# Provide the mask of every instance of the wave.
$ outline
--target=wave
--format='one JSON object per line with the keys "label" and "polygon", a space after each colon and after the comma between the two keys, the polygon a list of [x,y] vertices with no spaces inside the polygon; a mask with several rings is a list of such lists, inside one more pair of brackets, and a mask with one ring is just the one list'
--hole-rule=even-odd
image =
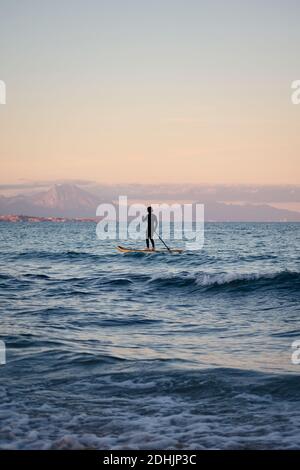
{"label": "wave", "polygon": [[210,273],[200,272],[193,274],[183,272],[179,275],[152,278],[149,282],[154,288],[181,287],[190,287],[210,289],[223,288],[229,288],[233,289],[238,288],[264,288],[262,287],[276,288],[280,287],[289,288],[296,290],[300,290],[300,273],[291,271],[278,271],[280,272],[242,273]]}
{"label": "wave", "polygon": [[199,271],[192,273],[185,271],[174,274],[166,274],[155,277],[145,273],[133,273],[127,272],[122,275],[100,271],[92,277],[71,277],[59,278],[39,273],[28,273],[21,276],[14,276],[7,274],[0,274],[0,285],[3,289],[3,296],[5,289],[14,291],[32,289],[36,283],[44,283],[44,296],[49,297],[62,295],[66,296],[80,296],[93,295],[100,291],[114,291],[118,289],[130,289],[135,288],[152,289],[156,291],[178,289],[188,289],[192,291],[231,290],[229,291],[269,289],[288,290],[295,292],[300,292],[300,272],[285,270],[287,271],[269,272],[205,272]]}
{"label": "wave", "polygon": [[284,331],[281,332],[273,333],[270,335],[276,337],[280,338],[284,338],[295,337],[297,338],[300,337],[300,330],[298,329],[294,330]]}
{"label": "wave", "polygon": [[26,290],[30,288],[31,283],[29,279],[24,278],[21,276],[15,276],[8,274],[1,274],[0,277],[0,288],[3,289],[3,292],[0,291],[0,295],[6,296],[5,295],[5,289],[7,289],[11,291]]}
{"label": "wave", "polygon": [[71,369],[67,375],[57,367],[45,384],[37,377],[38,384],[28,393],[27,387],[15,385],[18,395],[13,397],[8,386],[0,386],[0,416],[3,431],[0,448],[13,449],[135,449],[290,449],[299,448],[300,410],[299,406],[300,386],[298,376],[262,374],[251,371],[225,368],[197,370],[161,369],[149,370],[145,363],[139,370],[120,372],[115,362],[116,372],[112,373],[110,362],[105,372],[97,373],[90,358],[76,358],[86,361],[93,367],[83,368],[81,373]]}
{"label": "wave", "polygon": [[[127,273],[123,276],[108,275],[107,273],[99,272],[97,276],[89,277],[83,277],[57,278],[44,274],[40,274],[28,273],[21,276],[16,276],[0,274],[0,286],[12,289],[29,288],[32,282],[36,281],[40,282],[45,281],[48,285],[47,291],[44,295],[53,295],[61,293],[65,293],[81,295],[91,294],[95,290],[101,288],[106,289],[127,288],[141,284],[157,290],[177,288],[189,288],[209,290],[212,289],[253,289],[268,288],[300,290],[300,273],[293,271],[263,272],[254,272],[250,273],[240,272],[199,272],[191,273],[184,271],[177,274],[152,277],[146,274]],[[52,288],[48,283],[51,282]]]}
{"label": "wave", "polygon": [[43,279],[47,280],[49,279],[50,281],[51,277],[45,274],[44,274],[27,273],[23,275],[23,277],[31,279]]}
{"label": "wave", "polygon": [[205,274],[202,279],[197,279],[197,284],[203,286],[208,286],[240,284],[249,284],[253,283],[256,284],[264,282],[265,283],[289,283],[300,282],[300,273],[296,272],[286,271],[278,271],[280,272],[252,273],[232,273],[210,274]]}
{"label": "wave", "polygon": [[105,258],[109,256],[108,254],[100,254],[78,251],[73,251],[71,250],[58,252],[44,251],[39,251],[31,250],[29,251],[24,251],[12,254],[11,257],[17,260],[35,260],[37,259],[53,261],[57,261],[61,262],[75,259],[78,261],[96,261]]}

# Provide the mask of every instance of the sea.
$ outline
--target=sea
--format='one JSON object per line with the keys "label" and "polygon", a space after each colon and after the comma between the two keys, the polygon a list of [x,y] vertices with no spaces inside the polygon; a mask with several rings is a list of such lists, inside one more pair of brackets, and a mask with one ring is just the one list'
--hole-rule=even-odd
{"label": "sea", "polygon": [[[56,223],[1,223],[0,230],[0,337],[5,364],[0,365],[0,449],[300,449],[300,363],[295,344],[300,337],[300,223],[206,223],[204,249],[176,254],[122,254],[117,252],[115,240],[99,240],[96,235],[96,224],[78,222]],[[128,246],[142,246],[142,242],[127,242]],[[171,240],[172,247],[181,245]]]}

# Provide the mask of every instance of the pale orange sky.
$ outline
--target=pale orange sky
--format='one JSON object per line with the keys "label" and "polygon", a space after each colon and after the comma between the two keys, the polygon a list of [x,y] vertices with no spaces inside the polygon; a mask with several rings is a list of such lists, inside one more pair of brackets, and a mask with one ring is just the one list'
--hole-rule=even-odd
{"label": "pale orange sky", "polygon": [[88,179],[106,182],[173,183],[300,184],[299,150],[300,146],[300,106],[291,105],[291,82],[300,77],[300,59],[290,46],[299,42],[300,34],[293,5],[300,10],[296,2],[260,4],[257,0],[247,7],[231,0],[225,7],[219,2],[187,2],[190,8],[184,8],[183,2],[154,2],[155,8],[144,2],[129,2],[126,9],[123,2],[118,2],[118,15],[109,2],[88,2],[90,8],[84,8],[85,2],[72,1],[72,9],[66,7],[71,3],[55,1],[46,6],[29,1],[24,5],[10,1],[0,19],[0,78],[7,83],[7,105],[0,105],[0,152],[1,166],[0,183],[13,183],[21,180]]}

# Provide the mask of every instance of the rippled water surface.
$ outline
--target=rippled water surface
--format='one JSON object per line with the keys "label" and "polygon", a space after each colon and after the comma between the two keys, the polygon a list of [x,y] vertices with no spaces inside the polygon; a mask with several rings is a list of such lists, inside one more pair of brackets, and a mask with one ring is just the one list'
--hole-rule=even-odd
{"label": "rippled water surface", "polygon": [[115,248],[116,242],[97,240],[93,223],[70,223],[12,224],[0,223],[0,292],[1,338],[7,345],[7,364],[0,367],[0,448],[229,448],[300,448],[300,366],[291,363],[292,342],[300,338],[300,224],[206,224],[204,250],[177,255],[163,254],[119,254]]}

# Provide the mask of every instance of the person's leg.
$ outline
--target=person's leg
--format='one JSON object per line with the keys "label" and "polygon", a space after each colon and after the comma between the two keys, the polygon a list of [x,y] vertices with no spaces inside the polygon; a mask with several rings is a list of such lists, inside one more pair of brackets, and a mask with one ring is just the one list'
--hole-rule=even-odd
{"label": "person's leg", "polygon": [[147,249],[149,249],[149,238],[146,238],[146,241]]}
{"label": "person's leg", "polygon": [[149,239],[151,240],[151,242],[153,250],[155,249],[155,246],[153,238]]}

